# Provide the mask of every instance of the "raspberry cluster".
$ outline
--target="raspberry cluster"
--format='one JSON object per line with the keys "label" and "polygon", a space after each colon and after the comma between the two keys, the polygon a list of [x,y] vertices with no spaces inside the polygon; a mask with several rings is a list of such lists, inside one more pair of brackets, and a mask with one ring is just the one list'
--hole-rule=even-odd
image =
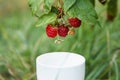
{"label": "raspberry cluster", "polygon": [[[53,24],[48,24],[46,28],[46,33],[49,38],[55,38],[57,36],[64,37],[64,38],[68,35],[74,35],[75,33],[75,28],[79,28],[81,25],[81,20],[76,17],[69,18],[69,16],[66,22],[63,18],[63,21],[59,22],[57,20],[57,23]],[[64,17],[62,16],[66,16],[63,11],[62,8],[58,8],[59,14],[57,14],[57,18],[58,20],[62,18]],[[60,43],[60,40],[57,40],[58,43]]]}

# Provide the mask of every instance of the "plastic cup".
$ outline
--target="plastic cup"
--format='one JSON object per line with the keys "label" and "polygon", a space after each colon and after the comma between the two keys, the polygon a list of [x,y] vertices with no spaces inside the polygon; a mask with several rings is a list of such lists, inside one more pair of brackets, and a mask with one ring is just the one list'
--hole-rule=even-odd
{"label": "plastic cup", "polygon": [[36,62],[36,66],[37,80],[84,80],[85,76],[85,59],[84,57],[80,55],[75,53],[63,52],[53,52],[49,53],[46,53],[41,55],[37,57]]}

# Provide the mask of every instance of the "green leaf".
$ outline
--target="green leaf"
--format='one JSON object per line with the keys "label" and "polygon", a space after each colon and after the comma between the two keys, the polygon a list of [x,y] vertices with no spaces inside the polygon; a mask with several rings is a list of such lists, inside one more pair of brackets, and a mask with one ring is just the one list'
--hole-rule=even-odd
{"label": "green leaf", "polygon": [[97,20],[98,18],[97,14],[93,6],[90,2],[89,0],[76,0],[75,4],[67,11],[67,14],[72,17],[77,17],[83,21],[88,22],[94,24],[95,24],[99,21]]}
{"label": "green leaf", "polygon": [[57,15],[53,13],[48,13],[50,14],[46,14],[41,17],[38,21],[36,25],[37,27],[41,26],[46,25],[55,21],[56,21],[57,17]]}
{"label": "green leaf", "polygon": [[29,7],[31,8],[33,14],[35,14],[38,10],[40,8],[40,4],[44,4],[43,3],[44,0],[28,0]]}
{"label": "green leaf", "polygon": [[28,0],[29,7],[31,8],[33,14],[37,16],[38,17],[40,17],[44,15],[44,14],[48,14],[51,10],[51,7],[53,3],[53,0]]}
{"label": "green leaf", "polygon": [[58,16],[60,13],[60,12],[56,7],[52,6],[51,12],[56,13]]}
{"label": "green leaf", "polygon": [[45,8],[46,12],[50,12],[51,10],[52,5],[54,4],[54,0],[44,0],[45,5],[44,6],[46,9]]}
{"label": "green leaf", "polygon": [[64,0],[64,9],[65,13],[70,9],[68,8],[72,7],[72,5],[77,1],[75,0]]}
{"label": "green leaf", "polygon": [[54,4],[54,0],[44,0],[45,5],[51,10],[52,5]]}
{"label": "green leaf", "polygon": [[119,68],[117,63],[115,59],[114,63],[114,67],[116,76],[116,80],[119,80]]}

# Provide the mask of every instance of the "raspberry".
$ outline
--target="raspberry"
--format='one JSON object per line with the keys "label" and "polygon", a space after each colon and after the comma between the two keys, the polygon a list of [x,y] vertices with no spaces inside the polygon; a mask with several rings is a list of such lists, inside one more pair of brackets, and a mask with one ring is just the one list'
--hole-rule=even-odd
{"label": "raspberry", "polygon": [[46,28],[46,32],[47,36],[51,38],[55,38],[57,35],[57,28],[54,27],[50,24],[48,24]]}
{"label": "raspberry", "polygon": [[72,36],[75,35],[75,31],[76,30],[72,29],[70,30],[69,30],[68,34]]}
{"label": "raspberry", "polygon": [[68,34],[69,28],[63,25],[61,25],[60,27],[59,25],[58,32],[59,36],[64,37],[66,37]]}
{"label": "raspberry", "polygon": [[80,27],[81,23],[81,22],[82,21],[77,18],[72,18],[68,19],[68,20],[71,26],[74,26],[72,27],[76,28]]}

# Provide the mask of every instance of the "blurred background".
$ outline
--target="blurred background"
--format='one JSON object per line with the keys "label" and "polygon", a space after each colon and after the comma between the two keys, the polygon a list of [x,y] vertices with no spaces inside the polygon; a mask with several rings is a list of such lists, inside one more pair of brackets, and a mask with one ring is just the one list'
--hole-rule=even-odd
{"label": "blurred background", "polygon": [[[69,36],[63,40],[65,41],[60,44],[55,44],[54,41],[56,39],[51,39],[47,38],[45,31],[45,27],[35,27],[35,23],[37,19],[31,13],[30,9],[26,0],[0,0],[0,80],[36,80],[35,63],[36,57],[41,54],[48,52],[62,51],[73,52],[83,55],[86,59],[86,80],[120,80],[120,0],[117,2],[118,8],[116,13],[116,11],[111,11],[117,14],[116,15],[111,18],[111,17],[107,18],[106,15],[108,7],[108,3],[103,5],[96,0],[96,4],[95,8],[98,14],[100,23],[101,23],[102,27],[102,28],[95,26],[88,25],[87,23],[83,23],[81,27],[77,30],[76,31],[76,35],[71,37],[72,36]],[[116,8],[113,8],[113,10],[116,10]],[[117,1],[117,0],[111,0],[113,1]],[[114,5],[113,3],[111,6]]]}

